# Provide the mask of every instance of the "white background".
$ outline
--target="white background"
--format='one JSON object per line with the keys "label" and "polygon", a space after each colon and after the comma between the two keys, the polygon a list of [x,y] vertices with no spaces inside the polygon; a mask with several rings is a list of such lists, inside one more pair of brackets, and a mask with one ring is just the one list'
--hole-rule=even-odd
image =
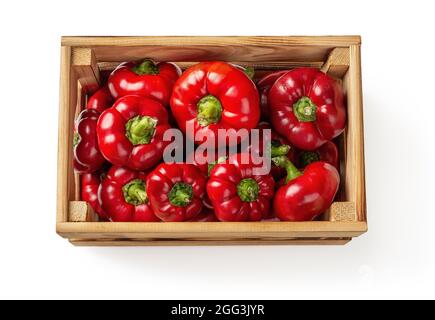
{"label": "white background", "polygon": [[[434,108],[435,80],[434,9],[429,1],[367,1],[356,4],[348,1],[213,1],[211,5],[203,1],[100,1],[17,1],[0,3],[0,144],[0,298],[217,298],[435,298],[435,212],[433,203],[435,198],[435,143]],[[55,213],[60,35],[322,35],[361,34],[363,41],[362,55],[365,117],[366,167],[369,233],[343,247],[237,247],[75,248],[55,234]]]}

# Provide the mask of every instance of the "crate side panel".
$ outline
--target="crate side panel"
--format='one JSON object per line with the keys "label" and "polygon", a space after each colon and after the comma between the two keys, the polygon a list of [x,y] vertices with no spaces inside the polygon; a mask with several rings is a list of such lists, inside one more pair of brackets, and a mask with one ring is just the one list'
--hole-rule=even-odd
{"label": "crate side panel", "polygon": [[344,80],[345,91],[347,95],[348,111],[348,122],[346,131],[345,182],[345,192],[347,201],[351,201],[356,203],[358,218],[359,221],[366,221],[366,203],[365,180],[364,139],[363,112],[362,92],[361,67],[360,46],[351,46],[350,51],[350,65],[349,70],[346,74]]}

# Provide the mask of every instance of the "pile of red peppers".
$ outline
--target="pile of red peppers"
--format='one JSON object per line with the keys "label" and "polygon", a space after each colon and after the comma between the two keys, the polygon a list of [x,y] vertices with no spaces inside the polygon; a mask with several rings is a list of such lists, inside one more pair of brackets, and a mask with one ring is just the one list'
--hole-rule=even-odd
{"label": "pile of red peppers", "polygon": [[[147,60],[122,63],[110,75],[104,85],[89,97],[87,104],[76,120],[73,146],[74,168],[81,176],[81,196],[104,221],[125,222],[168,222],[299,221],[311,221],[326,211],[335,199],[340,183],[339,153],[335,139],[345,130],[346,114],[343,91],[339,82],[315,68],[299,68],[268,73],[254,82],[252,69],[218,61],[202,62],[182,71],[175,63]],[[238,153],[214,158],[213,163],[198,163],[193,152],[193,161],[163,163],[163,154],[169,143],[163,136],[169,128],[179,128],[185,137],[198,145],[209,139],[217,139],[219,129],[230,130],[236,134],[244,130],[271,130],[271,144],[253,144],[244,149],[239,146],[241,139],[226,139],[227,147],[238,147]],[[262,156],[270,153],[272,163],[270,173],[256,174],[257,164],[252,160],[255,155]],[[240,161],[246,153],[248,161]]]}

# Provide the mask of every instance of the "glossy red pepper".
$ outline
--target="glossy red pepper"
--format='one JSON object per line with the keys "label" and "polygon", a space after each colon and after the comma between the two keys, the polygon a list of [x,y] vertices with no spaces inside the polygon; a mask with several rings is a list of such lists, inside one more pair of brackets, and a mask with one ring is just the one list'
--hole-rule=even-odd
{"label": "glossy red pepper", "polygon": [[206,178],[193,164],[171,163],[162,163],[148,175],[147,186],[147,193],[155,213],[161,220],[173,222],[186,221],[193,219],[199,215],[203,207],[202,201],[205,193]]}
{"label": "glossy red pepper", "polygon": [[90,173],[100,169],[105,162],[105,160],[99,148],[98,144],[96,128],[100,113],[94,110],[83,110],[78,117],[75,123],[75,129],[73,147],[73,153],[74,157],[73,161],[74,169],[80,173]]}
{"label": "glossy red pepper", "polygon": [[110,219],[115,222],[155,222],[159,221],[149,203],[146,188],[146,174],[142,172],[132,170],[125,167],[117,166],[113,166],[102,181],[99,192],[99,198],[101,203],[101,207]]}
{"label": "glossy red pepper", "polygon": [[[171,110],[181,130],[193,141],[200,143],[207,141],[213,135],[217,141],[219,129],[234,129],[237,134],[240,129],[254,129],[259,121],[260,114],[258,93],[254,84],[241,70],[225,62],[202,62],[185,71],[175,84],[171,99]],[[186,130],[188,124],[192,126],[193,130]],[[231,139],[227,139],[228,144]]]}
{"label": "glossy red pepper", "polygon": [[270,117],[269,106],[269,102],[268,97],[270,89],[275,82],[279,78],[283,75],[289,71],[287,70],[282,70],[273,72],[266,75],[257,82],[257,87],[259,92],[260,98],[261,119],[268,121]]}
{"label": "glossy red pepper", "polygon": [[317,216],[323,213],[331,206],[339,187],[340,181],[340,177],[336,168],[328,163],[319,161],[312,163],[305,168],[303,172],[299,171],[287,157],[283,156],[272,159],[276,164],[287,169],[287,177],[280,188],[276,192],[273,203],[274,212],[279,219],[286,221],[311,221]]}
{"label": "glossy red pepper", "polygon": [[95,110],[101,113],[112,106],[114,102],[114,99],[111,94],[110,91],[107,86],[104,86],[96,91],[88,100],[86,108]]}
{"label": "glossy red pepper", "polygon": [[145,59],[142,63],[128,62],[123,63],[116,68],[109,77],[108,84],[112,96],[117,99],[124,96],[133,94],[155,99],[164,105],[168,107],[173,85],[181,74],[181,70],[176,64],[165,62],[155,63],[149,59]]}
{"label": "glossy red pepper", "polygon": [[344,131],[346,120],[346,115],[342,89],[339,83],[335,80],[317,69],[309,68],[298,68],[288,72],[277,80],[271,88],[269,93],[270,115],[272,124],[275,130],[282,135],[293,145],[302,150],[314,150],[318,148],[327,141],[333,139]]}
{"label": "glossy red pepper", "polygon": [[270,202],[273,197],[275,181],[271,175],[253,175],[254,165],[250,163],[246,164],[242,164],[237,161],[233,161],[232,164],[217,164],[212,170],[210,174],[210,178],[207,184],[207,193],[214,207],[216,215],[220,221],[259,221],[269,216],[270,211]]}
{"label": "glossy red pepper", "polygon": [[329,163],[339,170],[339,154],[338,149],[334,142],[328,141],[317,149],[313,151],[306,151],[295,148],[291,148],[291,149],[288,155],[289,158],[297,168],[303,168],[312,163],[317,161],[321,161]]}
{"label": "glossy red pepper", "polygon": [[154,167],[162,158],[165,146],[169,143],[162,140],[166,130],[170,128],[168,124],[168,115],[166,109],[157,101],[147,98],[135,95],[130,95],[118,99],[112,107],[103,112],[99,119],[97,128],[98,142],[102,153],[106,159],[115,165],[121,165],[137,170],[144,170]]}
{"label": "glossy red pepper", "polygon": [[108,219],[108,216],[106,215],[99,202],[98,196],[98,192],[101,181],[102,176],[102,172],[97,172],[93,173],[89,173],[81,175],[81,196],[82,200],[88,202],[91,207],[100,217],[104,219]]}
{"label": "glossy red pepper", "polygon": [[[207,151],[205,150],[201,156],[206,157],[200,161],[198,160],[199,155],[198,154],[194,152],[189,158],[188,156],[188,160],[193,162],[193,163],[201,172],[206,178],[208,180],[211,171],[217,163],[225,163],[227,160],[227,156],[225,156],[219,157],[218,150],[216,150],[213,158],[214,160],[210,162],[204,161],[207,160]],[[207,194],[207,192],[204,196],[203,200],[203,204],[205,208],[212,210],[213,206]]]}

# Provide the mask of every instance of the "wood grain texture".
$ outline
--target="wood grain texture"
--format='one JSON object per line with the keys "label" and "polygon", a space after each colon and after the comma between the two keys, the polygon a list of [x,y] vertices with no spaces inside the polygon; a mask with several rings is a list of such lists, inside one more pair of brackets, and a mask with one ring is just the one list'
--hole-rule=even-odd
{"label": "wood grain texture", "polygon": [[160,61],[197,61],[216,60],[250,62],[266,62],[270,63],[283,62],[295,62],[299,61],[312,62],[325,61],[330,51],[336,47],[347,46],[360,43],[360,37],[354,36],[334,37],[329,37],[66,37],[62,38],[62,44],[72,46],[92,48],[98,60],[109,62],[118,61],[137,60],[145,58],[150,58]]}
{"label": "wood grain texture", "polygon": [[366,212],[365,170],[364,141],[363,111],[362,92],[361,62],[360,51],[360,46],[355,45],[350,47],[350,65],[349,70],[344,78],[343,84],[347,95],[348,113],[347,112],[348,120],[346,131],[346,145],[345,168],[345,192],[347,201],[355,202],[359,221],[367,221]]}
{"label": "wood grain texture", "polygon": [[282,245],[288,246],[289,245],[307,245],[314,246],[337,245],[344,245],[350,242],[353,238],[340,238],[338,239],[303,239],[281,240],[232,240],[228,241],[222,240],[199,241],[185,240],[174,240],[170,241],[166,240],[148,241],[135,240],[129,241],[118,241],[114,240],[110,241],[92,240],[75,240],[71,239],[70,241],[74,246],[83,247],[123,247],[154,246],[259,246]]}
{"label": "wood grain texture", "polygon": [[350,63],[350,50],[347,46],[347,48],[336,48],[332,50],[323,66],[322,66],[321,70],[326,73],[333,77],[338,79],[342,79],[346,72],[348,71]]}
{"label": "wood grain texture", "polygon": [[136,36],[116,37],[108,36],[96,37],[66,36],[62,37],[61,42],[63,46],[93,47],[94,46],[147,46],[151,45],[184,47],[191,45],[201,45],[205,46],[237,44],[243,46],[272,46],[276,45],[297,46],[318,46],[343,47],[361,44],[361,37],[357,35],[351,35],[347,36],[245,36],[247,37],[239,36]]}
{"label": "wood grain texture", "polygon": [[65,238],[84,239],[189,239],[215,240],[269,238],[319,238],[356,237],[367,231],[367,225],[363,222],[340,222],[314,221],[312,222],[269,222],[227,223],[213,222],[177,223],[65,223],[57,224],[57,232]]}
{"label": "wood grain texture", "polygon": [[72,48],[72,66],[83,89],[87,93],[93,93],[98,89],[100,80],[99,67],[98,69],[97,60],[95,54],[93,50],[89,48]]}
{"label": "wood grain texture", "polygon": [[70,125],[71,119],[75,116],[70,113],[71,87],[71,72],[70,68],[71,62],[71,48],[69,47],[62,46],[61,51],[61,64],[60,68],[61,72],[60,85],[59,123],[58,132],[58,160],[57,183],[57,222],[66,222],[68,219],[68,211],[69,191],[68,176],[69,168],[71,165],[71,158],[68,149],[72,140],[70,129]]}

